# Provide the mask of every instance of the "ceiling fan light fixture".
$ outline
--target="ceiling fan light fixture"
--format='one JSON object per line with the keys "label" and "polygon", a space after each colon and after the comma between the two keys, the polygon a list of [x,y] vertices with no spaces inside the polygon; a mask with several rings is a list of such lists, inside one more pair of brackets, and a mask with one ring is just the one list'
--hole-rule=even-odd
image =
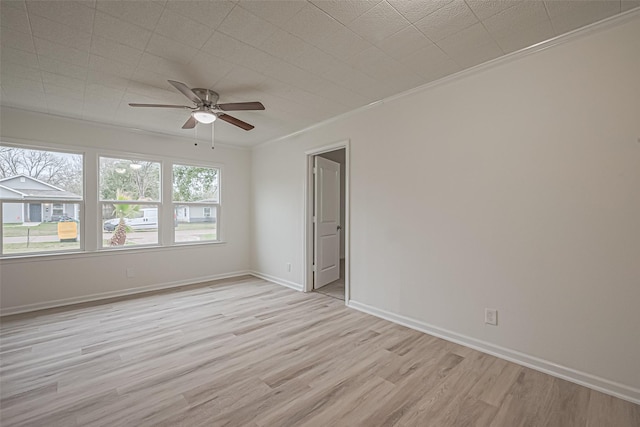
{"label": "ceiling fan light fixture", "polygon": [[190,116],[187,121],[183,124],[182,129],[194,129],[198,123],[211,124],[219,118],[223,121],[246,131],[254,129],[254,126],[226,113],[228,111],[256,111],[265,109],[264,105],[259,101],[247,102],[239,102],[218,104],[219,94],[214,91],[209,89],[195,88],[191,89],[185,84],[177,81],[169,80],[170,84],[189,99],[195,105],[193,106],[162,104],[151,104],[129,103],[130,107],[143,107],[160,108],[181,109],[191,110]]}
{"label": "ceiling fan light fixture", "polygon": [[192,114],[193,118],[200,123],[207,124],[213,123],[217,118],[217,116],[213,113],[209,111],[204,111],[200,110],[202,111],[194,111]]}

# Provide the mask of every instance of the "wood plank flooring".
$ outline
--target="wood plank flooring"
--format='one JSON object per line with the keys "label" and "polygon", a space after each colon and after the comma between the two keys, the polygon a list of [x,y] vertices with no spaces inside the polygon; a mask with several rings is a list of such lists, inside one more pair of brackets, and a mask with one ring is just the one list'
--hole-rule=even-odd
{"label": "wood plank flooring", "polygon": [[340,267],[339,278],[335,281],[328,284],[318,289],[315,289],[314,291],[325,295],[339,299],[343,301],[345,300],[345,259],[340,259]]}
{"label": "wood plank flooring", "polygon": [[347,308],[342,301],[316,293],[305,294],[249,277],[97,304],[90,304],[3,318],[0,330],[0,402],[2,426],[324,426],[620,426],[640,427],[639,406]]}
{"label": "wood plank flooring", "polygon": [[338,299],[344,302],[345,298],[345,285],[344,280],[340,279],[336,281],[322,287],[313,291],[330,297]]}

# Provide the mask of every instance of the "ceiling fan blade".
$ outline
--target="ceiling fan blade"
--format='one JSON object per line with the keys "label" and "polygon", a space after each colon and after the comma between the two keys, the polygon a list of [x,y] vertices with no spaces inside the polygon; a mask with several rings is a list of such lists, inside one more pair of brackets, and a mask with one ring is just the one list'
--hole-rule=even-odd
{"label": "ceiling fan blade", "polygon": [[220,104],[216,105],[217,108],[224,111],[230,111],[253,110],[265,110],[264,105],[260,102],[242,102],[240,103],[228,103]]}
{"label": "ceiling fan blade", "polygon": [[182,127],[182,129],[191,129],[195,127],[197,123],[196,119],[192,116],[185,122],[185,123]]}
{"label": "ceiling fan blade", "polygon": [[176,105],[156,104],[151,104],[133,103],[129,103],[129,106],[134,107],[143,107],[164,108],[171,108],[188,109],[192,109],[192,107],[180,105]]}
{"label": "ceiling fan blade", "polygon": [[177,81],[169,80],[167,81],[172,85],[179,91],[196,104],[201,104],[202,100],[187,86],[183,83]]}
{"label": "ceiling fan blade", "polygon": [[248,131],[254,128],[254,126],[247,123],[241,120],[227,114],[220,114],[219,113],[218,118],[229,123]]}

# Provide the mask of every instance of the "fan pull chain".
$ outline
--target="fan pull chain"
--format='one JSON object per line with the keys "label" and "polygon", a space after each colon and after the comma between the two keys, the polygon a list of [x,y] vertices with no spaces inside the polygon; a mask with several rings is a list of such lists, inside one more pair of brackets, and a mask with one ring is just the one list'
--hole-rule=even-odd
{"label": "fan pull chain", "polygon": [[214,123],[211,124],[211,148],[212,150],[215,149],[214,144],[214,130],[215,128]]}
{"label": "fan pull chain", "polygon": [[194,127],[194,139],[195,141],[194,146],[198,146],[197,131],[198,127],[196,127],[198,126]]}

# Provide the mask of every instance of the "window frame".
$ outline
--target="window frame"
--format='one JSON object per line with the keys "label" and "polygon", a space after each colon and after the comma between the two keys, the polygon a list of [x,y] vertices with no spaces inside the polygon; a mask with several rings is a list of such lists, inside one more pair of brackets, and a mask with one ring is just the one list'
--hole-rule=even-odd
{"label": "window frame", "polygon": [[[177,227],[172,227],[171,239],[170,246],[198,245],[209,244],[219,244],[223,243],[221,227],[222,205],[222,183],[223,169],[222,165],[208,165],[197,162],[187,161],[189,160],[181,161],[172,161],[169,166],[171,173],[169,182],[171,183],[170,194],[170,198],[171,210],[173,213],[177,212],[178,206],[182,206],[207,207],[212,208],[215,212],[216,239],[193,242],[180,242],[176,241],[175,228]],[[217,202],[206,202],[198,201],[194,202],[176,201],[173,200],[173,166],[199,167],[217,170]]]}
{"label": "window frame", "polygon": [[[123,251],[154,247],[163,247],[163,227],[162,223],[163,199],[163,172],[165,164],[164,160],[141,154],[117,153],[119,152],[107,153],[98,152],[96,155],[97,168],[96,169],[96,179],[97,187],[96,191],[97,201],[97,230],[98,236],[97,247],[97,251]],[[101,185],[100,178],[102,158],[117,160],[149,162],[158,164],[159,177],[158,200],[154,201],[138,200],[129,200],[125,201],[111,200],[103,200],[101,197]],[[105,246],[103,237],[104,229],[104,221],[103,214],[105,205],[114,205],[117,204],[125,204],[143,206],[155,206],[157,210],[157,239],[156,243],[117,246]]]}
{"label": "window frame", "polygon": [[53,204],[78,204],[79,208],[77,234],[78,232],[78,248],[62,249],[53,250],[9,253],[5,253],[4,248],[4,229],[0,230],[0,259],[7,259],[40,256],[52,256],[76,253],[86,253],[86,217],[87,187],[86,183],[87,177],[87,155],[86,151],[79,147],[53,146],[23,142],[14,142],[10,139],[0,138],[0,146],[11,148],[36,151],[42,151],[80,156],[82,166],[81,181],[82,193],[80,199],[58,198],[21,199],[15,198],[0,198],[0,218],[3,229],[4,227],[4,204],[13,203],[25,205],[31,202],[36,202],[42,204],[51,204],[52,214],[53,216]]}
{"label": "window frame", "polygon": [[[79,203],[79,221],[78,232],[80,236],[79,248],[50,251],[19,252],[6,254],[2,253],[3,233],[0,231],[0,262],[12,262],[16,261],[25,262],[33,258],[80,259],[89,256],[101,256],[122,251],[138,251],[147,252],[164,251],[186,246],[212,245],[226,245],[225,229],[221,226],[223,217],[222,201],[224,190],[223,186],[225,170],[225,164],[213,160],[205,161],[171,155],[135,152],[124,150],[111,149],[72,142],[62,143],[12,137],[0,137],[0,146],[45,151],[82,156],[82,199],[67,200],[59,199],[47,201],[51,203]],[[132,245],[119,248],[103,246],[102,239],[103,230],[102,213],[100,194],[99,161],[100,157],[156,162],[160,163],[160,202],[141,201],[145,205],[158,205],[158,244]],[[175,242],[174,213],[172,198],[173,165],[191,166],[218,169],[218,200],[216,204],[216,240],[209,240],[193,242]],[[13,199],[3,199],[0,203],[0,216],[2,213],[2,203],[17,202]]]}

